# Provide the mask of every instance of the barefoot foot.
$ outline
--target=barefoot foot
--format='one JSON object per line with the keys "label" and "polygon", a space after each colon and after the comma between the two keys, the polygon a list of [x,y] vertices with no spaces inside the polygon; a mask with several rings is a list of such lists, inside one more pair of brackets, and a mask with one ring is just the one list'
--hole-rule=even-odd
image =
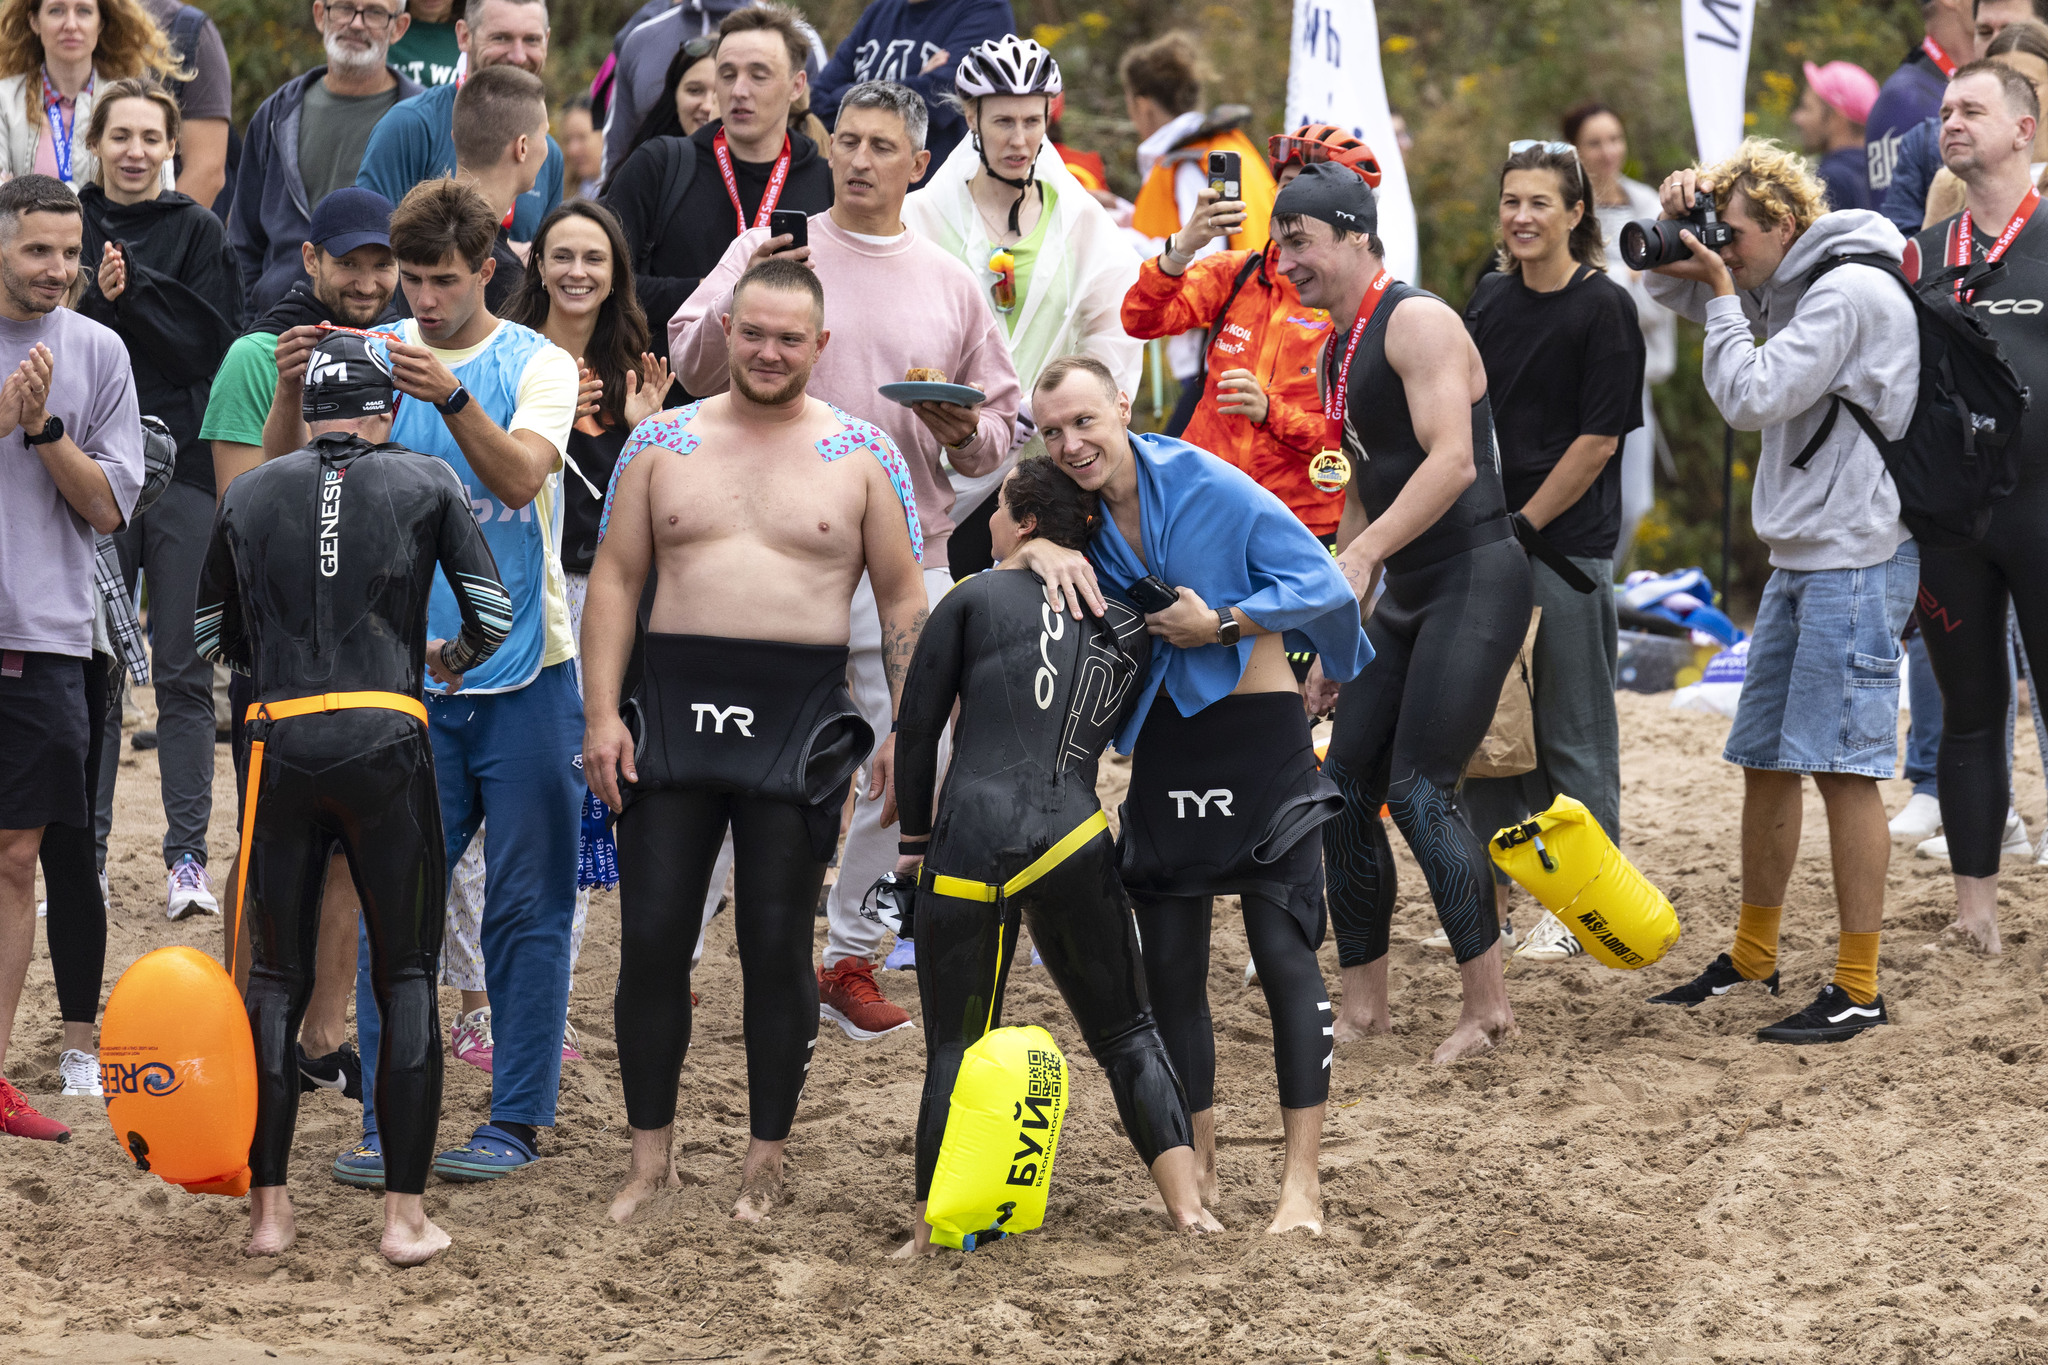
{"label": "barefoot foot", "polygon": [[413,1266],[422,1264],[444,1251],[451,1243],[450,1235],[422,1215],[417,1225],[388,1224],[381,1239],[379,1249],[386,1260],[396,1266]]}
{"label": "barefoot foot", "polygon": [[934,1255],[934,1248],[928,1243],[921,1245],[918,1239],[914,1237],[889,1254],[892,1260],[911,1260]]}
{"label": "barefoot foot", "polygon": [[1196,1216],[1181,1220],[1180,1227],[1182,1231],[1191,1234],[1205,1234],[1225,1231],[1224,1227],[1207,1207],[1203,1205],[1197,1212]]}
{"label": "barefoot foot", "polygon": [[253,1188],[250,1194],[251,1235],[243,1254],[252,1257],[277,1256],[295,1242],[295,1220],[292,1207],[283,1186]]}
{"label": "barefoot foot", "polygon": [[1323,1232],[1319,1196],[1312,1195],[1305,1197],[1283,1194],[1278,1210],[1268,1229],[1268,1234],[1278,1234],[1302,1229],[1315,1236],[1321,1236]]}
{"label": "barefoot foot", "polygon": [[673,1155],[673,1124],[660,1129],[650,1130],[631,1129],[631,1156],[627,1179],[616,1193],[609,1209],[610,1218],[623,1225],[632,1218],[641,1206],[661,1191],[677,1189],[680,1183]]}
{"label": "barefoot foot", "polygon": [[758,1222],[765,1220],[783,1197],[783,1152],[787,1141],[766,1141],[756,1138],[751,1140],[743,1170],[740,1196],[731,1215],[735,1221]]}
{"label": "barefoot foot", "polygon": [[1337,1044],[1360,1040],[1372,1036],[1392,1033],[1390,1012],[1384,1008],[1370,1012],[1363,1008],[1351,1009],[1348,1005],[1338,1010],[1333,1026],[1332,1039]]}
{"label": "barefoot foot", "polygon": [[1499,1020],[1462,1019],[1433,1055],[1433,1064],[1443,1066],[1490,1050],[1497,1044],[1518,1035],[1519,1030],[1512,1016]]}
{"label": "barefoot foot", "polygon": [[657,1171],[647,1175],[631,1174],[615,1195],[608,1210],[613,1222],[626,1224],[646,1202],[661,1192],[679,1188],[680,1182],[677,1171],[671,1159],[664,1171]]}

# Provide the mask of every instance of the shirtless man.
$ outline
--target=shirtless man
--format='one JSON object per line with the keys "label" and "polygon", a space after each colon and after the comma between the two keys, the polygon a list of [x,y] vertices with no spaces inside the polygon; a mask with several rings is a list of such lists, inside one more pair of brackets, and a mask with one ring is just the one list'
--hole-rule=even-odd
{"label": "shirtless man", "polygon": [[[817,980],[810,967],[814,913],[853,771],[874,750],[868,794],[893,821],[893,736],[876,737],[853,705],[845,683],[850,604],[864,571],[874,586],[893,712],[927,609],[915,499],[901,453],[883,432],[805,394],[812,369],[827,343],[822,285],[802,263],[770,259],[742,276],[723,321],[730,356],[728,393],[647,419],[631,436],[616,467],[584,614],[585,771],[594,789],[616,811],[621,880],[621,966],[616,1003],[621,1075],[632,1136],[632,1168],[610,1211],[622,1223],[653,1193],[679,1183],[672,1153],[677,1090],[691,1025],[689,973],[711,871],[728,824],[735,838],[736,930],[743,974],[752,1135],[733,1218],[759,1222],[780,1199],[784,1150],[818,1030]],[[632,731],[620,716],[621,687],[641,591],[651,565],[659,571]]]}

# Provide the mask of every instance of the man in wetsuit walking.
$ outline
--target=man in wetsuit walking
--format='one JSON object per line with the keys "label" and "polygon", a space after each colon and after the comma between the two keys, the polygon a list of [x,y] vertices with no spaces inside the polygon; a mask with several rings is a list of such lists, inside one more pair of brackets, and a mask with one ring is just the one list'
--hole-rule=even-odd
{"label": "man in wetsuit walking", "polygon": [[[442,828],[421,683],[426,669],[452,690],[506,638],[512,607],[462,487],[445,464],[386,443],[397,403],[389,363],[354,333],[339,332],[313,350],[303,389],[312,443],[242,475],[224,494],[197,597],[195,638],[202,653],[252,677],[257,701],[248,712],[251,746],[237,909],[252,916],[248,1005],[259,1074],[248,1255],[277,1255],[293,1243],[296,1227],[284,1179],[301,1087],[294,1049],[312,987],[324,881],[335,850],[347,856],[368,930],[375,996],[384,1025],[376,1083],[387,1161],[383,1254],[395,1264],[418,1264],[449,1245],[421,1205],[440,1112],[441,1059],[435,988],[446,882]],[[438,564],[455,593],[463,625],[454,641],[427,638],[428,599]]]}
{"label": "man in wetsuit walking", "polygon": [[[610,1211],[624,1222],[650,1194],[678,1183],[672,1155],[677,1085],[692,1026],[689,975],[712,867],[729,824],[735,840],[735,921],[743,978],[752,1135],[734,1218],[765,1219],[781,1196],[782,1158],[819,1026],[817,979],[809,967],[815,909],[853,770],[874,750],[868,796],[892,822],[893,736],[878,737],[855,708],[845,684],[851,602],[865,571],[876,599],[892,714],[927,610],[915,498],[902,454],[882,431],[805,394],[812,369],[826,344],[824,287],[802,263],[769,259],[741,276],[723,319],[730,391],[645,420],[625,445],[613,476],[583,619],[586,776],[619,817],[621,966],[616,997],[618,1055],[633,1145],[632,1168]],[[620,716],[621,686],[648,569],[659,572],[632,734]]]}
{"label": "man in wetsuit walking", "polygon": [[[1463,771],[1486,731],[1533,608],[1530,570],[1506,511],[1481,358],[1455,310],[1387,273],[1377,233],[1375,192],[1347,168],[1324,164],[1305,170],[1276,200],[1273,221],[1278,270],[1294,282],[1305,305],[1328,308],[1336,325],[1324,357],[1325,412],[1354,470],[1336,543],[1339,566],[1362,604],[1384,572],[1387,586],[1367,625],[1373,660],[1342,692],[1325,769],[1345,795],[1345,812],[1324,828],[1324,853],[1344,991],[1336,1027],[1338,1041],[1388,1030],[1387,954],[1396,883],[1391,849],[1379,812],[1384,802],[1419,861],[1460,967],[1464,1004],[1457,1026],[1433,1056],[1440,1065],[1482,1050],[1512,1033],[1488,855],[1457,804]],[[1318,669],[1308,681],[1311,710],[1324,710],[1334,689]]]}

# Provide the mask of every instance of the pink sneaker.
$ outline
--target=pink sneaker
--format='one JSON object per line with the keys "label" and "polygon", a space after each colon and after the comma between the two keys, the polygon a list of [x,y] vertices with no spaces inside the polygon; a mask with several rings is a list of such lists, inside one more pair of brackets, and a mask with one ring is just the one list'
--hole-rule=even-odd
{"label": "pink sneaker", "polygon": [[460,1015],[451,1027],[450,1038],[450,1050],[457,1059],[468,1063],[487,1073],[492,1072],[494,1045],[491,1024],[491,1007],[485,1006],[467,1015]]}

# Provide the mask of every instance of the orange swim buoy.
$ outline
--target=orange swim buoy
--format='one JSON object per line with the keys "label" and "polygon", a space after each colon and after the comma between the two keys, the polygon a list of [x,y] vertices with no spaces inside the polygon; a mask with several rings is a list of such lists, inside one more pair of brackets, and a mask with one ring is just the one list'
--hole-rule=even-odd
{"label": "orange swim buoy", "polygon": [[251,1175],[248,1161],[256,1120],[257,1076],[252,1037],[245,1006],[231,979],[213,957],[187,945],[147,953],[126,970],[107,999],[100,1041],[101,1077],[108,1115],[120,1144],[140,1169],[193,1192],[240,1196],[248,1191]]}

